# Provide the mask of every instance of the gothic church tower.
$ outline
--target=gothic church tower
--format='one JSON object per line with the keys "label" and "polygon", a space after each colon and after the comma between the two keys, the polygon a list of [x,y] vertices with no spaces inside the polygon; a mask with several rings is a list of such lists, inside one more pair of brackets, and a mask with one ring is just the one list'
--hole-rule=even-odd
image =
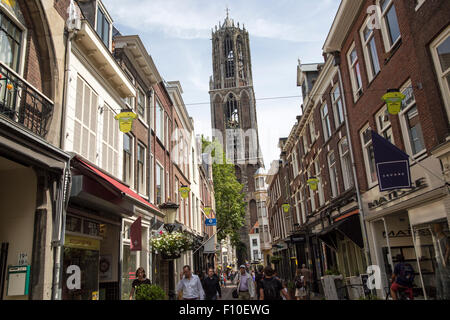
{"label": "gothic church tower", "polygon": [[210,94],[213,137],[218,139],[222,143],[228,159],[232,160],[235,165],[236,176],[239,182],[243,184],[247,205],[245,226],[239,231],[242,247],[237,249],[237,256],[239,265],[250,260],[250,246],[248,234],[258,220],[255,196],[255,184],[254,175],[259,168],[264,166],[259,143],[256,111],[255,96],[253,86],[250,50],[249,35],[244,26],[240,29],[239,22],[236,26],[233,20],[229,18],[227,9],[227,16],[223,23],[218,24],[212,32],[212,49],[213,75],[210,79]]}

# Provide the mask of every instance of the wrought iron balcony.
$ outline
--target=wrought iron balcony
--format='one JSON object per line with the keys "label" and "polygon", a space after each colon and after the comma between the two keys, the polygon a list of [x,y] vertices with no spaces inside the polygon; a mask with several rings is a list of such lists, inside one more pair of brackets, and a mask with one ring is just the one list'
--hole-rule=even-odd
{"label": "wrought iron balcony", "polygon": [[48,132],[48,125],[53,112],[54,103],[25,80],[7,66],[0,61],[0,115],[8,118],[40,136],[45,137]]}

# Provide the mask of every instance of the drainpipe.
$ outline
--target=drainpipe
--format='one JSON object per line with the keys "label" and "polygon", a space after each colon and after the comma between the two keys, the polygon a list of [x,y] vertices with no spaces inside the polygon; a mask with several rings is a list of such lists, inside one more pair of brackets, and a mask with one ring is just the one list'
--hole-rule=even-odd
{"label": "drainpipe", "polygon": [[60,149],[65,150],[66,130],[66,112],[68,104],[67,98],[68,94],[68,87],[70,72],[70,58],[72,47],[72,41],[76,34],[76,30],[67,30],[66,49],[65,56],[64,79],[63,93],[62,110],[61,120],[60,143]]}
{"label": "drainpipe", "polygon": [[367,230],[365,222],[365,217],[364,213],[362,200],[358,183],[356,166],[350,132],[346,101],[345,96],[345,92],[343,89],[342,74],[341,76],[340,52],[332,52],[335,60],[335,65],[338,67],[339,85],[343,102],[344,116],[350,155],[351,159],[354,184],[356,190],[358,203],[360,214],[360,220],[361,228],[363,239],[365,255],[368,265],[372,265],[368,243],[367,238]]}

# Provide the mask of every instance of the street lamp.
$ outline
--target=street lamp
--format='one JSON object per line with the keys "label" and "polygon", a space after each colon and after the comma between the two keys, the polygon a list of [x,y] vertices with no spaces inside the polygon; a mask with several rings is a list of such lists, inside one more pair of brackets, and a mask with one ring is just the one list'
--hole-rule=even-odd
{"label": "street lamp", "polygon": [[[167,232],[172,233],[177,226],[175,222],[176,214],[179,205],[171,202],[167,202],[159,206],[159,207],[165,215],[164,222],[165,222],[164,227],[167,231]],[[169,300],[175,300],[176,295],[175,292],[175,281],[174,263],[174,259],[167,259],[168,263],[169,270]]]}

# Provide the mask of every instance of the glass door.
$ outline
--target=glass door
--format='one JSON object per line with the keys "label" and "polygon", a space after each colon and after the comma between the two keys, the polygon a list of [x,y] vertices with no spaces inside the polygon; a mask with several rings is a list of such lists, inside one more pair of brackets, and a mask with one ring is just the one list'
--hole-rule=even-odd
{"label": "glass door", "polygon": [[[62,300],[98,300],[99,282],[99,250],[89,250],[69,247],[65,247],[64,251],[63,293]],[[68,274],[67,271],[70,265],[79,267],[80,273],[80,288],[74,288],[68,287],[68,279],[70,284],[74,278],[75,274]]]}

